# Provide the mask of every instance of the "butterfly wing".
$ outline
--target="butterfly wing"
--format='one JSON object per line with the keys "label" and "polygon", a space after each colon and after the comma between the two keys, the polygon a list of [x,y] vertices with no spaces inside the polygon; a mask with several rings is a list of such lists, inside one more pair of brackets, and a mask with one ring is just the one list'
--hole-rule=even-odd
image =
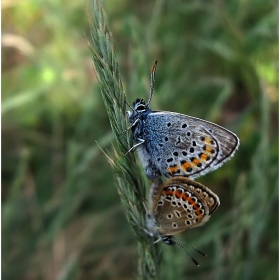
{"label": "butterfly wing", "polygon": [[182,177],[177,177],[171,179],[166,183],[159,196],[158,200],[154,205],[152,214],[156,225],[160,235],[172,235],[186,230],[195,227],[203,225],[210,218],[210,214],[219,206],[219,197],[204,186],[198,183]]}
{"label": "butterfly wing", "polygon": [[195,196],[199,198],[204,201],[209,209],[209,215],[210,215],[217,209],[220,204],[219,198],[215,193],[205,186],[200,183],[197,182],[189,179],[185,177],[175,177],[170,179],[166,182],[165,186],[173,186],[175,185],[180,186],[185,189],[190,191]]}
{"label": "butterfly wing", "polygon": [[162,111],[149,113],[145,122],[143,137],[146,143],[146,148],[154,161],[154,165],[159,169],[161,173],[167,177],[180,176],[186,176],[193,179],[216,169],[233,156],[239,145],[239,139],[235,134],[213,123],[185,115],[177,113]]}

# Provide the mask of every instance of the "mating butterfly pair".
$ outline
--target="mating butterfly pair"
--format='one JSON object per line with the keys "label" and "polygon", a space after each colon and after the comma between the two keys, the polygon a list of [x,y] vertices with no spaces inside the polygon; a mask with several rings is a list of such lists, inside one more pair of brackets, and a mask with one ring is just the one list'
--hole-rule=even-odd
{"label": "mating butterfly pair", "polygon": [[[239,146],[239,139],[235,134],[222,127],[210,122],[193,117],[177,113],[165,111],[152,111],[149,106],[153,93],[157,61],[151,69],[151,86],[149,98],[147,103],[142,99],[136,99],[131,108],[127,113],[133,135],[134,145],[128,152],[136,149],[141,162],[144,168],[146,176],[152,181],[150,203],[150,212],[147,219],[148,228],[151,234],[168,244],[178,244],[172,235],[203,224],[209,220],[210,216],[220,203],[217,195],[203,185],[191,180],[215,170],[232,157]],[[160,178],[161,174],[170,179],[164,185]]]}

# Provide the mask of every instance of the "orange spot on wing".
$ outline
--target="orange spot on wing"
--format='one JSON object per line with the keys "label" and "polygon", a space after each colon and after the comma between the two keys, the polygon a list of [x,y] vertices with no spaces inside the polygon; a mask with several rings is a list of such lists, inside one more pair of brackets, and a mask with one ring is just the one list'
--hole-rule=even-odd
{"label": "orange spot on wing", "polygon": [[208,138],[206,138],[204,142],[210,145],[214,145],[210,142],[212,142],[212,139]]}
{"label": "orange spot on wing", "polygon": [[198,209],[195,213],[198,217],[202,215],[201,211],[199,210]]}
{"label": "orange spot on wing", "polygon": [[178,166],[176,165],[171,167],[170,166],[169,171],[171,174],[176,172],[178,170]]}
{"label": "orange spot on wing", "polygon": [[199,207],[195,201],[193,204],[192,202],[192,205],[195,210],[199,208]]}
{"label": "orange spot on wing", "polygon": [[183,197],[184,193],[181,193],[177,190],[175,193],[176,197],[179,198]]}
{"label": "orange spot on wing", "polygon": [[163,192],[167,195],[173,195],[174,192],[172,190],[168,190],[168,189]]}
{"label": "orange spot on wing", "polygon": [[193,161],[193,162],[196,166],[199,162],[200,164],[200,160],[195,158]]}
{"label": "orange spot on wing", "polygon": [[212,149],[212,147],[208,146],[206,146],[206,152],[211,153]]}
{"label": "orange spot on wing", "polygon": [[186,171],[186,170],[188,167],[192,167],[192,166],[189,162],[185,162],[185,163],[181,165],[182,169]]}
{"label": "orange spot on wing", "polygon": [[193,206],[194,210],[197,210],[199,207],[197,203],[192,197],[188,197],[187,199],[189,203]]}
{"label": "orange spot on wing", "polygon": [[205,154],[200,155],[200,157],[202,161],[206,161],[206,160],[208,156],[208,155],[204,153]]}

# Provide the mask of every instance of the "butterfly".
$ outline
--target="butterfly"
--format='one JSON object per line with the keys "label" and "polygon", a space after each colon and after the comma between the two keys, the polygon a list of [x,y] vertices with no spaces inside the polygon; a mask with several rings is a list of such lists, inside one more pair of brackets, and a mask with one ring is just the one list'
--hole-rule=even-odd
{"label": "butterfly", "polygon": [[[184,243],[195,249],[195,250],[204,255],[204,254],[185,242],[177,238],[174,238],[173,235],[187,230],[192,228],[201,226],[207,222],[212,214],[220,204],[219,197],[208,188],[201,184],[184,177],[172,177],[164,185],[160,178],[153,182],[150,191],[150,208],[147,215],[147,232],[152,236],[156,236],[158,239],[154,243],[161,241],[169,245],[173,245],[177,244],[184,249],[179,243]],[[199,264],[185,251],[197,265]]]}
{"label": "butterfly", "polygon": [[151,180],[155,179],[163,175],[167,178],[177,176],[184,176],[193,179],[206,174],[218,168],[233,156],[239,145],[239,139],[235,134],[220,126],[204,120],[190,116],[168,111],[152,111],[149,106],[154,90],[155,72],[157,65],[156,61],[151,70],[151,85],[149,98],[147,103],[142,99],[136,99],[130,107],[133,111],[127,111],[127,116],[131,125],[129,128],[133,132],[134,145],[128,152],[136,149],[143,168],[144,167],[146,176]]}

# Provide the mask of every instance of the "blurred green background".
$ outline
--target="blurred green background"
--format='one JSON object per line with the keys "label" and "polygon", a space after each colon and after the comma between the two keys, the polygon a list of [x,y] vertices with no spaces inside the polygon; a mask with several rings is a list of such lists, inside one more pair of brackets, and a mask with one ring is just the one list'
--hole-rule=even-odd
{"label": "blurred green background", "polygon": [[[137,279],[137,243],[123,213],[109,164],[97,145],[110,152],[113,139],[105,108],[102,101],[86,40],[90,38],[87,17],[87,1],[22,1],[2,0],[2,279]],[[219,124],[236,133],[242,142],[234,158],[216,171],[197,179],[220,196],[221,205],[205,226],[185,232],[179,236],[207,254],[208,258],[201,257],[189,248],[189,252],[198,260],[201,266],[197,269],[181,248],[157,244],[163,248],[163,262],[161,268],[161,279],[278,279],[278,2],[270,0],[186,1],[152,1],[104,0],[103,4],[114,41],[128,103],[138,97],[147,99],[149,88],[149,72],[155,60],[159,61],[156,77],[155,93],[152,102],[152,109],[174,111],[205,119]]]}

